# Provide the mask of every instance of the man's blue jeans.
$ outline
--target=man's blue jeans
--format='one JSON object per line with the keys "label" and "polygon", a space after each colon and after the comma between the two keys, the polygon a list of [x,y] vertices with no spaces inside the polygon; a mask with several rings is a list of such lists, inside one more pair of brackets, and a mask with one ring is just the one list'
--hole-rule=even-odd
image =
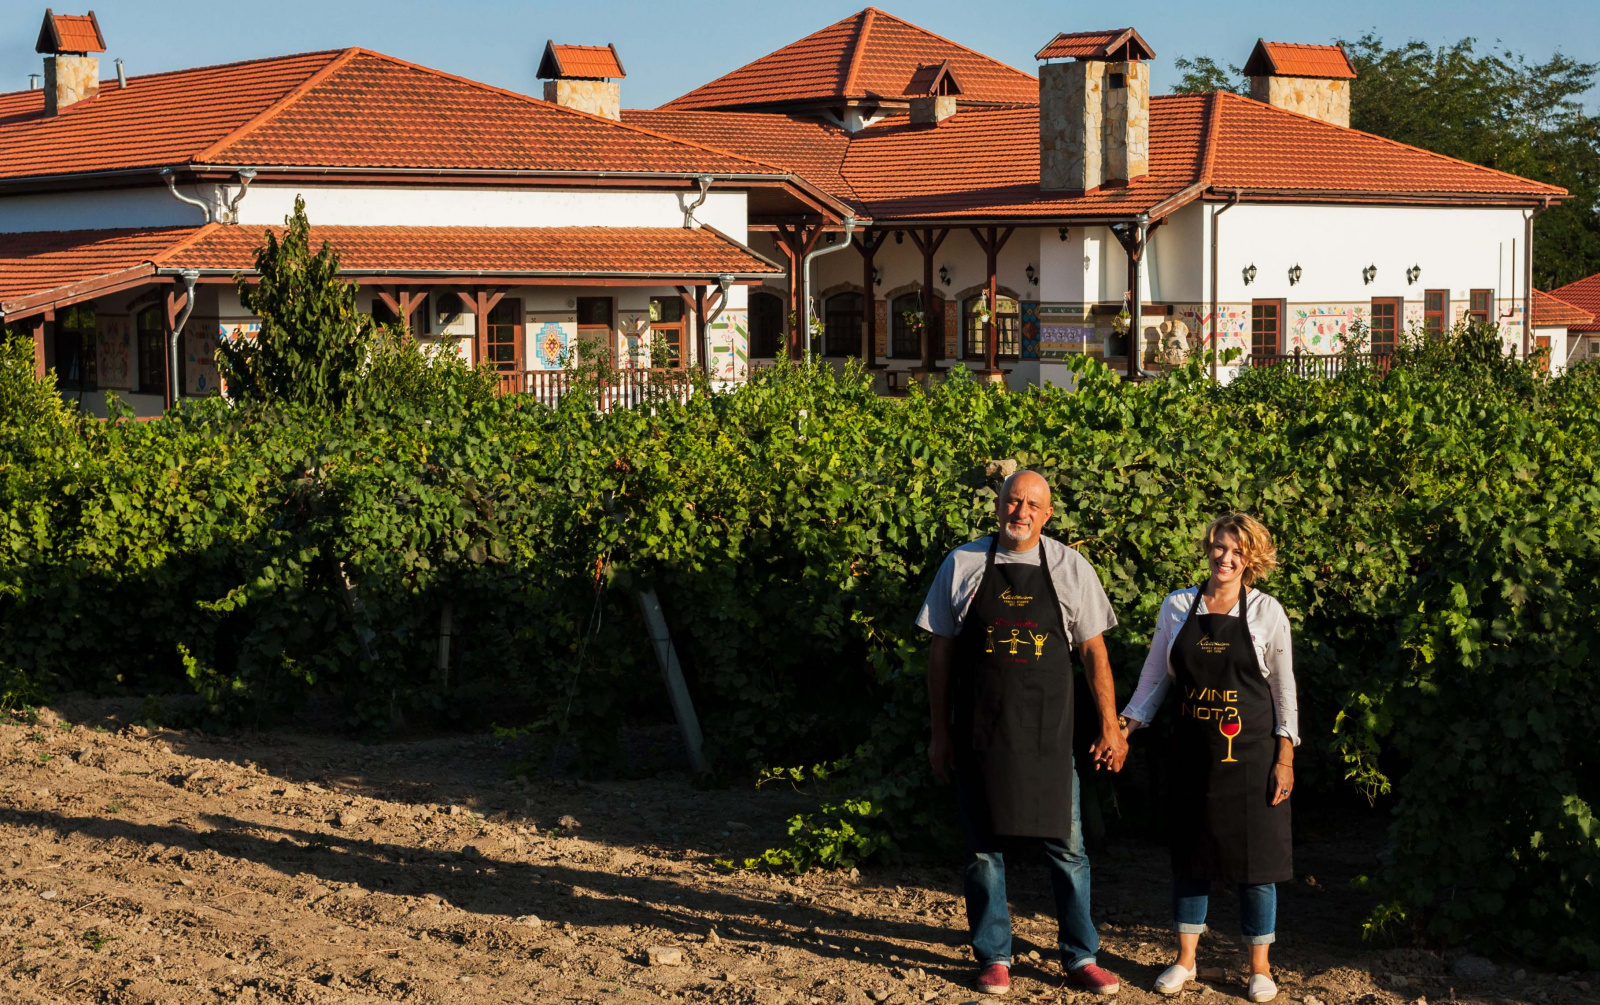
{"label": "man's blue jeans", "polygon": [[[1241,884],[1237,888],[1240,904],[1241,925],[1245,942],[1250,945],[1269,944],[1275,942],[1276,889],[1274,884],[1248,885]],[[1206,920],[1211,884],[1210,880],[1194,880],[1173,876],[1173,907],[1176,930],[1182,934],[1203,934],[1207,929]]]}
{"label": "man's blue jeans", "polygon": [[1071,834],[1062,840],[1031,838],[998,838],[978,833],[975,821],[988,817],[983,808],[973,807],[969,790],[958,788],[961,826],[967,854],[963,878],[971,945],[980,968],[994,963],[1011,964],[1012,936],[1007,903],[1004,850],[1041,845],[1047,863],[1056,905],[1062,965],[1070,971],[1095,962],[1099,945],[1098,934],[1090,917],[1090,863],[1083,845],[1079,809],[1079,787],[1075,781],[1072,799]]}

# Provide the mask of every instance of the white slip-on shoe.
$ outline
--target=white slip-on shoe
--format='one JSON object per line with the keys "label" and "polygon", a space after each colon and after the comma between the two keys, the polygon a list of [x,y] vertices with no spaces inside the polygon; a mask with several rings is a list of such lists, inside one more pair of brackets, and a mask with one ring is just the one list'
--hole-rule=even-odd
{"label": "white slip-on shoe", "polygon": [[1275,999],[1278,993],[1277,987],[1270,977],[1264,974],[1255,973],[1250,976],[1247,988],[1247,996],[1251,1002],[1262,1003],[1269,1002]]}
{"label": "white slip-on shoe", "polygon": [[1172,996],[1179,994],[1184,990],[1186,984],[1196,978],[1196,971],[1185,968],[1178,964],[1174,964],[1165,970],[1157,979],[1154,987],[1157,992],[1163,995]]}

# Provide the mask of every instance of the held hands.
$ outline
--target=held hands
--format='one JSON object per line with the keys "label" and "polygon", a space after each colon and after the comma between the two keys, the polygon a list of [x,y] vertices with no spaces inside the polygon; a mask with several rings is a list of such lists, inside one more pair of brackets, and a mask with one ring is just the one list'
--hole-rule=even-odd
{"label": "held hands", "polygon": [[1128,752],[1127,729],[1114,722],[1108,727],[1103,727],[1100,739],[1089,747],[1096,770],[1108,770],[1114,773],[1121,771]]}

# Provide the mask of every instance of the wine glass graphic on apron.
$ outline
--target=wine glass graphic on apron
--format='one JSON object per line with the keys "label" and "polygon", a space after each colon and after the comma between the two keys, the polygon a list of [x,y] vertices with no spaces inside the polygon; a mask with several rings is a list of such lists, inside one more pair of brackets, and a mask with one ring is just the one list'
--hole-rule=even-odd
{"label": "wine glass graphic on apron", "polygon": [[1228,707],[1225,716],[1218,720],[1218,729],[1227,740],[1227,755],[1221,763],[1237,762],[1232,756],[1232,744],[1234,737],[1240,733],[1242,726],[1241,718],[1236,708]]}

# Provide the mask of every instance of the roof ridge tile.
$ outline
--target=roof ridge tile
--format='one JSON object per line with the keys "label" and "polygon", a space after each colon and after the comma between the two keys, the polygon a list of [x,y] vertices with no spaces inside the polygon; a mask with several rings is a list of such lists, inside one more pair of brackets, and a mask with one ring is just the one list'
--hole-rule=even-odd
{"label": "roof ridge tile", "polygon": [[842,86],[842,96],[850,96],[858,70],[865,50],[867,38],[873,24],[876,8],[869,7],[859,14],[861,20],[851,52],[851,59]]}

